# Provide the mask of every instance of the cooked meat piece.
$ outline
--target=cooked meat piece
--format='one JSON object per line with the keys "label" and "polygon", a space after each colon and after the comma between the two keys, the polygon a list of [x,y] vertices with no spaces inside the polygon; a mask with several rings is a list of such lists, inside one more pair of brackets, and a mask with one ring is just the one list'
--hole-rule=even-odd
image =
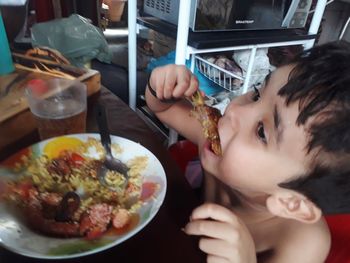
{"label": "cooked meat piece", "polygon": [[43,216],[42,212],[38,209],[30,207],[25,207],[23,212],[27,221],[30,226],[39,231],[43,233],[47,234],[51,236],[68,237],[76,237],[81,236],[79,229],[79,224],[74,222],[75,223],[67,222],[58,222],[52,219],[47,219]]}
{"label": "cooked meat piece", "polygon": [[58,207],[62,199],[62,196],[56,193],[52,193],[46,192],[44,193],[40,193],[41,204],[42,208],[42,214],[44,218],[49,219],[54,219]]}
{"label": "cooked meat piece", "polygon": [[71,169],[68,162],[63,158],[59,157],[52,160],[51,163],[48,164],[47,170],[51,173],[57,174],[63,176],[68,174],[69,172],[70,174]]}
{"label": "cooked meat piece", "polygon": [[221,117],[221,113],[218,109],[208,106],[204,103],[204,99],[200,92],[198,91],[192,96],[191,100],[195,108],[192,110],[192,114],[201,124],[205,136],[210,142],[212,151],[217,155],[221,155],[221,151],[220,140],[217,127],[218,122]]}
{"label": "cooked meat piece", "polygon": [[71,220],[74,214],[78,209],[80,205],[80,199],[79,195],[74,192],[67,192],[64,196],[57,209],[55,220],[61,222],[65,222]]}

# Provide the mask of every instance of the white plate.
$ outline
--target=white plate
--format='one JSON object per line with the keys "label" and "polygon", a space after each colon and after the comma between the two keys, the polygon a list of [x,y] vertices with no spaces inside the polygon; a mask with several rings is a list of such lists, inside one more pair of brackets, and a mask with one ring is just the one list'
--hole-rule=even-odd
{"label": "white plate", "polygon": [[[141,145],[127,139],[115,136],[111,136],[112,144],[117,144],[124,150],[118,156],[121,160],[125,162],[137,156],[148,156],[148,162],[147,167],[141,173],[144,182],[151,183],[155,183],[160,186],[155,193],[153,197],[145,201],[142,206],[138,211],[139,218],[138,222],[130,229],[126,232],[118,235],[107,234],[96,240],[90,241],[84,238],[57,238],[49,237],[33,231],[20,221],[23,221],[14,213],[9,209],[4,200],[0,200],[0,245],[16,253],[36,258],[51,259],[58,259],[79,257],[95,253],[110,248],[119,244],[131,237],[144,228],[152,219],[155,216],[163,202],[166,191],[166,177],[164,169],[159,161],[151,152]],[[74,134],[55,138],[40,142],[31,146],[21,151],[0,164],[0,179],[14,179],[17,175],[14,169],[14,164],[20,161],[22,156],[34,155],[35,157],[40,156],[44,153],[44,148],[48,143],[56,145],[60,148],[63,146],[69,148],[69,141],[76,141],[76,139],[86,142],[89,137],[100,140],[99,134]],[[89,152],[92,157],[99,152]]]}

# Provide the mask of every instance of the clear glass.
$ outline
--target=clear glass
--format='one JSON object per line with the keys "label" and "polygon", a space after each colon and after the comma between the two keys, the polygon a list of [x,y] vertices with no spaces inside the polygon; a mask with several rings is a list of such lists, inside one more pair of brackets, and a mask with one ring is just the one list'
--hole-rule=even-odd
{"label": "clear glass", "polygon": [[25,93],[27,98],[30,110],[37,121],[38,129],[41,140],[57,136],[76,133],[84,133],[86,129],[87,94],[87,88],[85,84],[78,81],[69,80],[56,78],[56,79],[45,80],[37,79],[30,81],[26,87]]}

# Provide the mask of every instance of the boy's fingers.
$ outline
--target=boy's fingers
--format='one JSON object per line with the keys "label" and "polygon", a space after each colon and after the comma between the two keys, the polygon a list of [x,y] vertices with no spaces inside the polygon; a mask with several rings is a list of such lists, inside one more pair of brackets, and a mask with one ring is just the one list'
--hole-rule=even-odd
{"label": "boy's fingers", "polygon": [[149,81],[149,88],[153,90],[155,92],[158,99],[163,99],[163,92],[161,88],[158,87],[164,87],[164,83],[165,79],[162,77],[158,77],[161,73],[161,71],[157,68],[155,68],[152,72]]}
{"label": "boy's fingers", "polygon": [[177,84],[174,90],[173,91],[173,97],[178,98],[183,96],[185,91],[189,88],[190,84],[190,75],[189,77],[187,72],[186,76],[184,75],[178,77]]}
{"label": "boy's fingers", "polygon": [[211,203],[206,203],[194,209],[191,215],[191,219],[193,220],[206,219],[210,218],[211,219],[232,224],[236,224],[238,221],[237,217],[228,209],[222,206]]}
{"label": "boy's fingers", "polygon": [[197,80],[196,76],[192,75],[190,81],[189,87],[186,91],[184,95],[187,97],[190,97],[194,92],[198,90],[198,78]]}
{"label": "boy's fingers", "polygon": [[200,250],[201,250],[207,254],[213,256],[214,258],[215,256],[217,261],[211,261],[214,262],[230,262],[227,260],[233,252],[232,250],[233,250],[225,241],[221,240],[212,239],[206,238],[201,238],[199,242],[199,246]]}
{"label": "boy's fingers", "polygon": [[208,255],[207,258],[207,263],[229,263],[229,260],[225,258],[213,255]]}
{"label": "boy's fingers", "polygon": [[185,233],[190,235],[205,236],[216,239],[225,240],[229,241],[231,243],[236,243],[239,238],[238,233],[230,224],[215,221],[201,220],[194,220],[196,221],[192,221],[186,225],[184,229]]}
{"label": "boy's fingers", "polygon": [[184,66],[180,66],[175,67],[174,65],[169,65],[157,68],[153,70],[150,80],[150,85],[152,89],[156,92],[158,99],[162,100],[163,99],[179,98],[185,96],[190,97],[198,88],[198,81],[196,77]]}
{"label": "boy's fingers", "polygon": [[165,99],[169,99],[172,98],[173,91],[175,86],[176,86],[177,80],[177,76],[171,72],[167,72],[165,77],[164,80],[164,85],[163,96]]}

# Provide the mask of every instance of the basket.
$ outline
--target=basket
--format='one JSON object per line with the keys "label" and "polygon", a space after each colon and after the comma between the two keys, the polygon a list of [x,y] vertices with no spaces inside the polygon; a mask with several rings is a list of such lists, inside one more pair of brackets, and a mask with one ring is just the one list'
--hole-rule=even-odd
{"label": "basket", "polygon": [[221,87],[229,91],[234,93],[236,95],[241,95],[244,82],[248,81],[248,91],[252,89],[253,86],[262,84],[259,81],[260,79],[265,77],[267,75],[259,74],[251,74],[248,80],[243,74],[242,76],[236,74],[223,68],[218,66],[199,56],[195,56],[195,64],[199,72],[207,78],[215,83]]}
{"label": "basket", "polygon": [[241,88],[244,80],[244,78],[222,68],[210,62],[199,56],[195,56],[195,63],[197,68],[201,74],[202,74],[210,80],[217,84],[223,88],[230,91],[231,92],[236,92],[240,91]]}

